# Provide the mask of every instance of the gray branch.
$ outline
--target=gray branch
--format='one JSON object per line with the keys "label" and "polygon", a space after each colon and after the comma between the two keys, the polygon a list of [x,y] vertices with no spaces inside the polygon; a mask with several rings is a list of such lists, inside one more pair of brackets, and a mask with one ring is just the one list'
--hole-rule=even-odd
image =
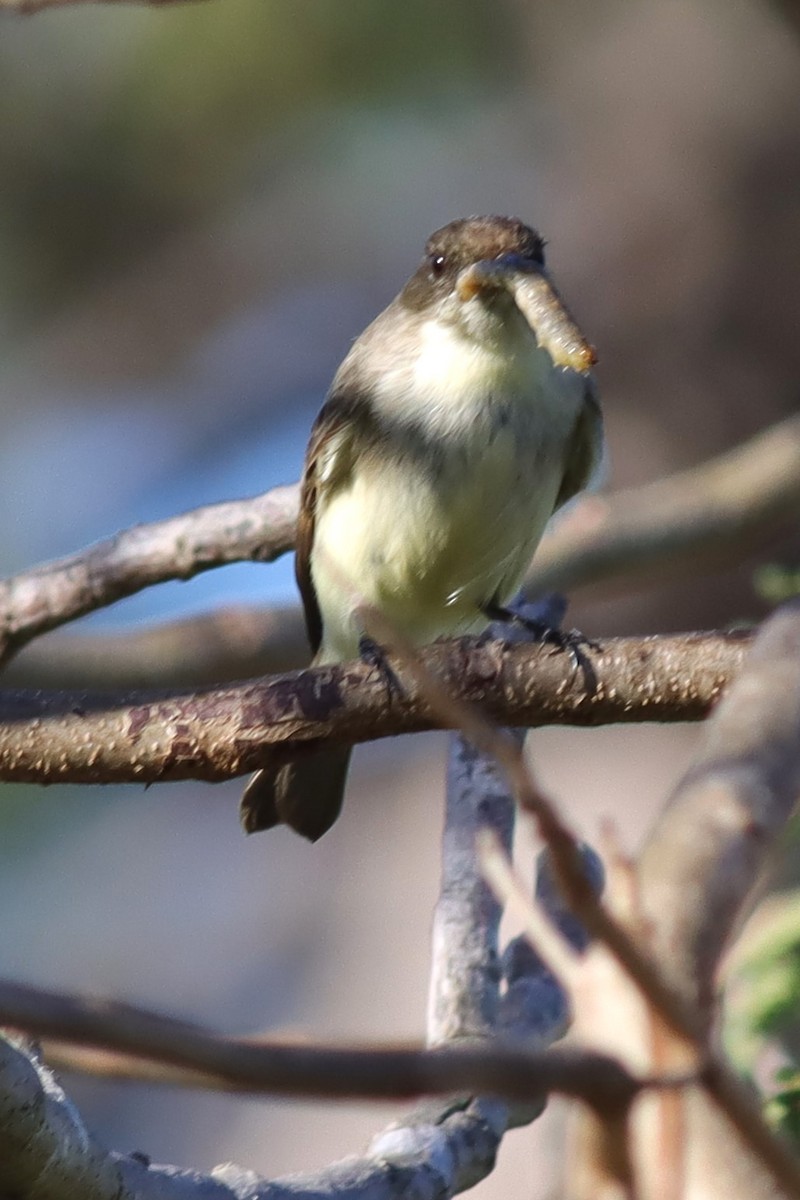
{"label": "gray branch", "polygon": [[[484,1037],[497,1026],[499,999],[500,963],[497,934],[503,910],[482,878],[474,845],[478,829],[488,826],[494,830],[509,854],[513,838],[515,806],[497,766],[461,735],[452,735],[448,763],[445,821],[442,848],[442,879],[431,935],[433,948],[428,1020],[428,1044],[435,1046],[459,1040]],[[525,733],[516,734],[521,744]]]}
{"label": "gray branch", "polygon": [[0,582],[0,662],[6,660],[22,646],[39,635],[154,584],[170,580],[186,580],[203,571],[243,560],[270,562],[293,547],[298,503],[297,485],[276,488],[258,497],[206,506],[166,520],[133,527],[77,553]]}

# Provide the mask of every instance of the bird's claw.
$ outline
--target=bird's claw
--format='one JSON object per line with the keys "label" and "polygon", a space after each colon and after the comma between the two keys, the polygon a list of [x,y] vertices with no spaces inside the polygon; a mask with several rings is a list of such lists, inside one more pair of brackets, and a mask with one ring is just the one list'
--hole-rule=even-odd
{"label": "bird's claw", "polygon": [[600,651],[599,643],[585,635],[578,629],[563,630],[555,628],[545,627],[542,631],[539,640],[552,646],[552,653],[560,652],[569,653],[574,670],[582,669],[586,670],[588,664],[584,651],[587,649],[595,651]]}
{"label": "bird's claw", "polygon": [[585,652],[586,649],[597,651],[601,650],[600,644],[576,629],[564,630],[549,623],[513,610],[490,606],[486,613],[491,619],[509,622],[530,632],[537,642],[551,645],[553,653],[560,652],[569,654],[574,673],[581,669],[589,690],[593,690],[596,685],[596,676],[592,665]]}
{"label": "bird's claw", "polygon": [[359,658],[366,664],[372,667],[382,678],[386,687],[389,701],[404,695],[404,688],[395,671],[389,662],[385,649],[377,642],[366,634],[361,634],[358,643]]}

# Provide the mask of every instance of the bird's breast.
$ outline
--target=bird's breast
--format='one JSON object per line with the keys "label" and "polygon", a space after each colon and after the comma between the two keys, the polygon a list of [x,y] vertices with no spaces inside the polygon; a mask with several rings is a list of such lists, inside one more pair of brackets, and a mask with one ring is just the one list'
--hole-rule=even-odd
{"label": "bird's breast", "polygon": [[496,598],[506,599],[515,590],[554,507],[563,474],[564,454],[582,397],[584,383],[573,373],[556,368],[530,337],[516,355],[501,347],[475,345],[431,323],[415,361],[392,379],[384,377],[376,406],[376,435],[371,445],[360,454],[348,479],[324,499],[318,511],[312,565],[329,653],[354,653],[356,639],[350,617],[355,600],[375,605],[407,636],[418,642],[481,625],[480,606]]}

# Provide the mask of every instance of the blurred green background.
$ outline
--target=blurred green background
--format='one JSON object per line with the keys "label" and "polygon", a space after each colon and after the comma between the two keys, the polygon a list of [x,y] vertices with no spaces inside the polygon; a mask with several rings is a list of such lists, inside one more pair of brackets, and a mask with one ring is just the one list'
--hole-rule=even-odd
{"label": "blurred green background", "polygon": [[[796,407],[800,247],[800,36],[786,7],[750,0],[561,0],[446,0],[440,4],[302,0],[212,0],[158,8],[89,5],[0,20],[0,571],[7,574],[133,523],[297,478],[309,425],[346,346],[413,271],[428,232],[454,217],[487,210],[515,214],[540,227],[560,287],[599,352],[613,487],[644,481],[728,447]],[[0,807],[0,972],[34,982],[113,993],[235,1030],[291,1024],[325,1036],[418,1035],[423,1030],[429,913],[435,897],[441,801],[430,772],[443,758],[440,738],[361,750],[346,816],[319,847],[306,847],[282,832],[245,842],[237,830],[237,786],[95,792],[4,787]],[[276,1104],[68,1081],[90,1123],[109,1144],[204,1168],[230,1157],[271,1174],[318,1165],[356,1149],[397,1110]],[[688,729],[543,732],[534,741],[540,771],[590,838],[606,812],[634,847],[697,735]],[[571,619],[596,635],[712,626],[763,612],[750,583],[759,562],[798,559],[795,527],[756,547],[744,562],[642,591],[576,595]],[[233,600],[284,600],[294,594],[289,561],[270,567],[240,567],[146,594],[93,621],[136,624]],[[559,1155],[552,1114],[534,1130],[513,1135],[482,1195],[530,1193],[543,1196]]]}

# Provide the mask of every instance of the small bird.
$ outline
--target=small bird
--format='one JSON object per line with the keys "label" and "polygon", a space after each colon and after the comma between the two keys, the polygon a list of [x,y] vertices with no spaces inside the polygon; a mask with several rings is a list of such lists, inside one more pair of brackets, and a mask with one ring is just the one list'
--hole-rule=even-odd
{"label": "small bird", "polygon": [[[356,608],[371,605],[406,639],[420,646],[441,636],[477,632],[500,613],[517,590],[550,516],[588,483],[602,453],[602,419],[590,370],[596,358],[547,277],[542,237],[519,220],[497,215],[454,220],[429,237],[421,264],[389,306],[358,337],[339,368],[311,432],[302,480],[295,569],[316,666],[356,658],[362,638]],[[241,816],[247,833],[285,823],[313,842],[328,830],[340,812],[351,748],[325,746],[295,757],[276,747],[274,761],[253,776],[242,797]]]}

